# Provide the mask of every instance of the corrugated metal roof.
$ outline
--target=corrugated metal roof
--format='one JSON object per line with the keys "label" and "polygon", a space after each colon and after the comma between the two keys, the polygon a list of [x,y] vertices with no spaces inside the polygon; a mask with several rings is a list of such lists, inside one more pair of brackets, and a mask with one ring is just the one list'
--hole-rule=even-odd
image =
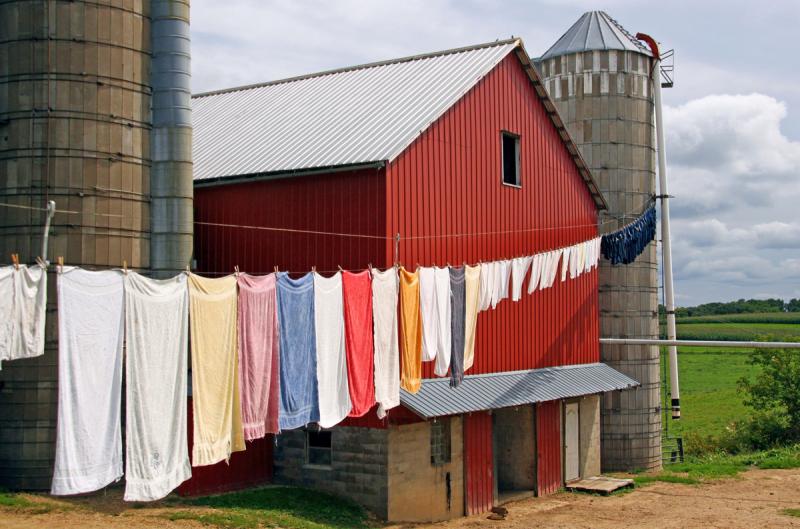
{"label": "corrugated metal roof", "polygon": [[459,99],[519,44],[518,40],[507,40],[489,44],[343,69],[247,87],[198,95],[193,98],[193,159],[195,180],[240,175],[282,172],[391,160],[403,151],[415,138]]}
{"label": "corrugated metal roof", "polygon": [[415,395],[401,389],[401,404],[419,416],[426,419],[434,417],[453,415],[556,400],[636,387],[638,382],[603,363],[596,363],[510,372],[466,376],[458,388],[450,388],[448,378],[423,380],[421,388]]}
{"label": "corrugated metal roof", "polygon": [[538,60],[543,60],[554,57],[583,51],[604,50],[624,50],[633,51],[651,56],[650,50],[637,40],[615,20],[603,11],[591,11],[583,14]]}
{"label": "corrugated metal roof", "polygon": [[206,183],[221,179],[324,170],[340,167],[364,166],[390,162],[485,76],[513,50],[516,54],[599,208],[607,208],[604,199],[542,84],[520,39],[512,39],[335,70],[267,83],[193,95],[193,170],[195,183]]}

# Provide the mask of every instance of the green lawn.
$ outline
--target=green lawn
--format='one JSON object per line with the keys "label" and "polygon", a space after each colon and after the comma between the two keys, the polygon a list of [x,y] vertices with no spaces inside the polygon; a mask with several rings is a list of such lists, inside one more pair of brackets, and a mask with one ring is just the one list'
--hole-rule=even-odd
{"label": "green lawn", "polygon": [[[679,375],[681,395],[682,417],[680,421],[671,421],[667,426],[673,435],[689,432],[694,432],[701,436],[721,434],[727,425],[748,415],[750,410],[743,404],[742,397],[737,388],[737,382],[740,377],[754,374],[755,368],[748,364],[750,351],[716,349],[688,348],[679,348]],[[662,365],[668,360],[665,353],[661,355]]]}
{"label": "green lawn", "polygon": [[[172,520],[196,520],[206,525],[229,529],[245,529],[265,527],[279,527],[283,529],[363,529],[371,527],[366,511],[355,503],[320,492],[292,487],[269,487],[200,498],[176,500],[173,505],[176,509],[161,515],[165,518]],[[180,510],[182,506],[189,507],[208,507],[211,511]]]}
{"label": "green lawn", "polygon": [[[751,410],[743,404],[743,396],[737,388],[737,382],[742,376],[754,376],[757,368],[748,363],[752,350],[704,347],[680,347],[679,352],[679,367],[682,413],[681,421],[668,421],[669,434],[688,436],[691,440],[692,434],[705,437],[721,435],[730,423],[747,418]],[[766,313],[762,314],[744,314],[678,319],[678,338],[704,340],[763,340],[800,341],[800,324],[787,322],[799,316],[795,313]],[[667,360],[666,348],[662,348],[662,374]],[[702,321],[698,323],[687,323],[687,321]],[[713,319],[724,320],[716,323]]]}

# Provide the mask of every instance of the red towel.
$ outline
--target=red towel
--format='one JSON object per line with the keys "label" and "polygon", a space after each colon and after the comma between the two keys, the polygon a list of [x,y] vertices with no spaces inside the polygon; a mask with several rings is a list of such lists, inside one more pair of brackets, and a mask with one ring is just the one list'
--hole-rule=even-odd
{"label": "red towel", "polygon": [[375,403],[373,368],[374,353],[373,348],[373,326],[371,276],[367,270],[359,273],[343,272],[343,289],[347,366],[349,389],[352,407],[349,417],[360,417],[369,411]]}

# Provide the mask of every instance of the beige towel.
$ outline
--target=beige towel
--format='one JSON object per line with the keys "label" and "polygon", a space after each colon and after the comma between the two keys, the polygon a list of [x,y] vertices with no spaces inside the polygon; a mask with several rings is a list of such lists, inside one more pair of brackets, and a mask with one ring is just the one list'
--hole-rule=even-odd
{"label": "beige towel", "polygon": [[464,353],[464,364],[463,369],[465,372],[472,367],[474,359],[475,334],[481,289],[480,283],[482,270],[480,264],[476,266],[465,266],[465,280],[466,284],[465,305],[465,330]]}
{"label": "beige towel", "polygon": [[237,326],[237,293],[235,276],[212,279],[190,274],[189,278],[190,296],[190,321],[193,412],[193,439],[192,466],[211,465],[223,460],[228,460],[232,452],[245,450],[241,415],[238,379]]}

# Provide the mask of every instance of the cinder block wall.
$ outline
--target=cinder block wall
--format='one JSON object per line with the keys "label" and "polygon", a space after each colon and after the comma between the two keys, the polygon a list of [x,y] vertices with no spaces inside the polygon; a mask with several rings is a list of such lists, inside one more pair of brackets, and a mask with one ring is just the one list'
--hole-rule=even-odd
{"label": "cinder block wall", "polygon": [[387,518],[387,456],[388,430],[354,427],[335,427],[332,432],[332,460],[330,468],[306,465],[305,431],[301,430],[286,431],[277,436],[277,444],[274,454],[274,483],[301,486],[321,490],[352,499],[382,518]]}
{"label": "cinder block wall", "polygon": [[[393,426],[389,428],[388,477],[388,521],[424,522],[444,520],[463,516],[464,510],[463,437],[463,422],[461,417],[451,418],[451,463],[440,466],[431,465],[430,432],[430,422],[399,426]],[[448,506],[447,491],[447,474],[450,474],[450,501]]]}

